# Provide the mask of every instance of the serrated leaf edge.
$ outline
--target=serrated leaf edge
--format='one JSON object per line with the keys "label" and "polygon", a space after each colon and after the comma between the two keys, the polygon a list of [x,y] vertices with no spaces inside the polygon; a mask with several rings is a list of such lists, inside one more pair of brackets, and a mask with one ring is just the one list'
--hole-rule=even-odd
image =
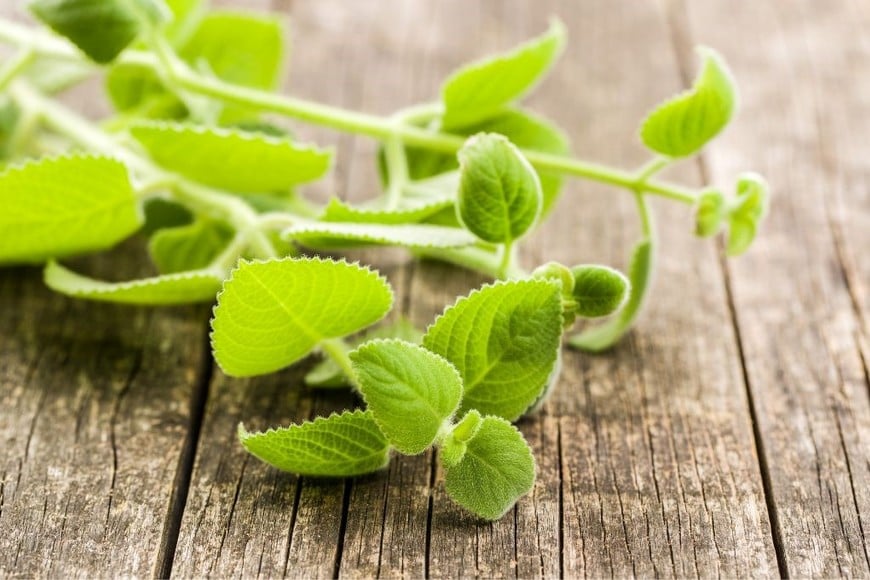
{"label": "serrated leaf edge", "polygon": [[[215,270],[203,269],[155,276],[120,282],[113,282],[92,278],[65,267],[55,260],[49,260],[43,271],[43,280],[49,288],[64,294],[75,296],[99,294],[104,295],[112,294],[118,291],[154,286],[166,281],[186,280],[199,278],[204,280],[210,278],[218,282],[224,281],[223,274]],[[47,280],[50,270],[57,269],[98,284],[107,285],[100,288],[95,288],[85,291],[66,290],[59,287],[50,285]]]}

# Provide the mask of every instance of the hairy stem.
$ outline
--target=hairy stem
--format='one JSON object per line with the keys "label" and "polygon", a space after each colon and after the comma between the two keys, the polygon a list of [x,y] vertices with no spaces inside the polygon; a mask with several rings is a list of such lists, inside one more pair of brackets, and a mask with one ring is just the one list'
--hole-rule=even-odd
{"label": "hairy stem", "polygon": [[348,345],[341,339],[328,339],[321,341],[319,345],[323,353],[336,363],[351,383],[353,387],[359,390],[359,382],[348,355],[349,349]]}

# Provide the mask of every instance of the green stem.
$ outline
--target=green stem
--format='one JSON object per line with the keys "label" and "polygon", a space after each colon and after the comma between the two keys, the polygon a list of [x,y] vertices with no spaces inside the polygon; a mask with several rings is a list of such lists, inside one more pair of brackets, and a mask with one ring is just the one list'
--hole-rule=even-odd
{"label": "green stem", "polygon": [[510,277],[509,274],[511,270],[511,267],[514,262],[514,241],[512,240],[502,245],[501,250],[501,257],[497,273],[499,279],[506,279]]}
{"label": "green stem", "polygon": [[348,355],[349,351],[348,345],[341,339],[327,339],[320,342],[319,346],[324,354],[325,354],[336,363],[351,383],[354,388],[359,389],[359,384],[358,379]]}
{"label": "green stem", "polygon": [[463,248],[431,248],[416,251],[415,255],[419,257],[435,259],[453,264],[470,270],[482,273],[496,279],[505,278],[509,279],[526,277],[528,273],[515,264],[510,264],[502,277],[500,258],[494,253],[474,246]]}
{"label": "green stem", "polygon": [[20,49],[18,53],[13,56],[10,60],[6,61],[0,69],[0,91],[5,90],[8,85],[31,64],[37,55],[33,48],[25,47]]}
{"label": "green stem", "polygon": [[[239,86],[200,74],[188,67],[179,67],[177,61],[163,67],[164,53],[161,59],[151,53],[138,50],[126,50],[119,56],[119,62],[146,67],[166,75],[171,83],[191,92],[250,108],[277,113],[304,121],[347,132],[366,135],[385,141],[397,136],[406,146],[415,146],[449,154],[456,153],[464,143],[464,137],[418,127],[404,122],[397,125],[393,119],[352,111],[324,104]],[[695,190],[671,183],[651,181],[639,182],[635,174],[606,166],[569,157],[527,150],[523,150],[524,156],[539,170],[564,174],[634,190],[640,187],[648,193],[692,205],[696,197]],[[0,39],[22,46],[29,46],[41,54],[69,60],[81,61],[82,57],[70,46],[11,22],[0,19]],[[420,112],[431,116],[433,109],[422,108]]]}
{"label": "green stem", "polygon": [[386,195],[386,209],[391,210],[396,209],[401,201],[404,188],[408,181],[408,171],[407,162],[404,145],[398,136],[393,136],[385,142],[384,151],[387,168],[388,184]]}

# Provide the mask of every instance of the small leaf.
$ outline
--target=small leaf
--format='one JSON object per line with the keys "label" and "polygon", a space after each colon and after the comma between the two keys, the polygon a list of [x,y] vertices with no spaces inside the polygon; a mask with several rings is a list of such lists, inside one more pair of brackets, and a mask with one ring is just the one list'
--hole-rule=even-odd
{"label": "small leaf", "polygon": [[[369,340],[394,338],[420,345],[423,336],[422,332],[418,329],[406,318],[399,318],[396,322],[382,325],[370,331],[364,333],[362,337],[349,341],[352,348],[360,345]],[[328,357],[323,359],[306,374],[304,380],[307,386],[318,388],[325,388],[346,387],[350,386],[350,382],[339,365],[332,358]]]}
{"label": "small leaf", "polygon": [[320,221],[333,222],[349,222],[382,224],[391,225],[417,223],[444,209],[452,206],[454,202],[452,198],[444,198],[408,203],[395,209],[387,209],[378,205],[354,207],[337,198],[331,198],[320,217]]}
{"label": "small leaf", "polygon": [[351,334],[378,321],[390,310],[393,296],[389,283],[375,272],[356,264],[316,258],[290,258],[240,263],[225,283],[214,312],[211,339],[214,358],[227,375],[248,376],[270,373],[290,365],[308,354],[322,341]]}
{"label": "small leaf", "polygon": [[425,347],[449,360],[462,375],[465,392],[460,413],[475,409],[484,414],[497,415],[509,420],[516,420],[533,404],[545,387],[558,355],[562,330],[561,284],[550,280],[526,279],[488,285],[460,299],[445,311],[428,329],[423,342]]}
{"label": "small leaf", "polygon": [[233,236],[232,230],[220,222],[208,220],[200,220],[191,224],[179,227],[162,229],[155,233],[150,240],[148,248],[153,261],[161,273],[167,274],[199,269],[207,267],[229,243]]}
{"label": "small leaf", "polygon": [[171,305],[213,301],[223,282],[223,277],[218,273],[206,270],[195,271],[114,283],[92,279],[73,272],[52,261],[47,264],[44,273],[44,281],[48,287],[60,293],[79,298],[99,301],[143,305]]}
{"label": "small leaf", "polygon": [[105,87],[113,106],[117,111],[131,113],[142,119],[181,119],[189,114],[185,104],[178,96],[167,90],[155,71],[149,67],[132,63],[120,62],[114,64],[108,69],[105,79]]}
{"label": "small leaf", "polygon": [[282,237],[286,239],[297,240],[315,247],[343,247],[361,244],[393,245],[411,248],[444,248],[468,246],[477,242],[476,238],[468,232],[462,229],[435,225],[415,224],[400,224],[394,225],[380,224],[325,222],[301,222],[282,231]]}
{"label": "small leaf", "polygon": [[618,310],[625,302],[629,293],[630,283],[622,273],[609,267],[596,265],[580,265],[572,268],[574,279],[573,296],[576,303],[576,315],[586,318],[592,318],[606,316]]}
{"label": "small leaf", "polygon": [[654,271],[654,255],[652,243],[649,239],[644,239],[635,246],[629,267],[629,278],[631,289],[628,300],[618,315],[603,324],[596,326],[574,336],[569,339],[569,344],[577,348],[591,352],[601,352],[616,343],[629,328],[641,310],[648,287],[651,283],[652,275]]}
{"label": "small leaf", "polygon": [[95,62],[103,64],[110,62],[140,34],[146,26],[156,23],[166,18],[162,11],[165,7],[152,0],[35,0],[30,4],[30,8],[37,18],[60,34],[66,37]]}
{"label": "small leaf", "polygon": [[740,176],[737,185],[737,194],[735,204],[729,214],[729,234],[727,248],[727,252],[729,256],[739,255],[746,251],[754,240],[760,223],[766,215],[769,199],[769,188],[763,177],[754,173],[747,173]]}
{"label": "small leaf", "polygon": [[368,408],[390,444],[404,454],[411,455],[419,454],[432,445],[445,422],[449,420],[458,407],[462,394],[462,381],[456,369],[442,357],[415,344],[398,340],[376,340],[365,343],[349,355],[359,382],[359,388]]}
{"label": "small leaf", "polygon": [[257,132],[247,132],[237,129],[197,126],[188,124],[164,122],[147,122],[131,128],[131,133],[145,148],[153,159],[162,166],[205,184],[237,192],[274,192],[285,191],[297,184],[317,179],[328,171],[331,163],[331,153],[314,147],[295,144],[290,139],[273,137]]}
{"label": "small leaf", "polygon": [[484,417],[476,434],[468,443],[461,461],[452,466],[445,465],[445,487],[449,496],[464,508],[487,520],[498,520],[523,496],[531,491],[535,478],[535,464],[532,452],[520,433],[513,425],[501,418],[488,416]]}
{"label": "small leaf", "polygon": [[717,235],[726,216],[726,202],[722,193],[716,190],[706,190],[699,195],[697,202],[695,214],[696,222],[695,234],[700,237],[711,237]]}
{"label": "small leaf", "polygon": [[443,464],[449,467],[456,466],[464,457],[467,448],[467,444],[479,431],[483,423],[482,417],[478,411],[471,409],[463,418],[446,436],[439,447],[439,453]]}
{"label": "small leaf", "polygon": [[703,66],[692,88],[657,107],[644,121],[641,131],[641,137],[645,145],[654,151],[672,157],[683,157],[695,153],[725,128],[730,121],[736,108],[737,100],[736,86],[724,61],[716,52],[708,48],[700,48],[699,53],[703,60]]}
{"label": "small leaf", "polygon": [[548,31],[541,36],[522,44],[511,51],[484,59],[467,65],[456,72],[445,82],[441,90],[445,111],[443,121],[444,128],[448,130],[484,120],[495,115],[530,92],[549,70],[564,48],[566,33],[561,21],[553,20]]}
{"label": "small leaf", "polygon": [[7,169],[0,174],[0,219],[0,263],[19,262],[39,262],[52,257],[60,257],[106,249],[134,233],[142,224],[142,217],[124,165],[107,157],[75,156],[44,158]]}
{"label": "small leaf", "polygon": [[357,410],[318,418],[313,421],[278,429],[270,429],[264,432],[254,433],[246,431],[243,425],[239,425],[238,436],[241,443],[252,455],[279,469],[304,476],[325,477],[349,477],[375,472],[386,466],[389,460],[389,445],[370,413]]}
{"label": "small leaf", "polygon": [[478,134],[467,141],[458,154],[460,165],[460,183],[457,207],[457,214],[464,226],[481,239],[493,243],[510,243],[525,234],[538,219],[542,205],[541,185],[536,172],[515,146],[503,136],[494,134]]}

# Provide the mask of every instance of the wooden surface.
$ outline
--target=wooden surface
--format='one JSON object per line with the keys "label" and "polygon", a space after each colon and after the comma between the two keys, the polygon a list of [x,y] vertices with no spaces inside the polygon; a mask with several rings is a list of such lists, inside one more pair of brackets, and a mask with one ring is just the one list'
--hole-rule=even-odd
{"label": "wooden surface", "polygon": [[[229,3],[282,10],[292,18],[291,86],[298,95],[381,114],[434,96],[443,77],[460,62],[515,43],[543,30],[551,13],[564,19],[571,40],[554,75],[532,99],[533,105],[568,130],[578,154],[627,167],[642,163],[645,154],[635,138],[637,123],[654,103],[689,83],[697,64],[691,46],[706,43],[725,54],[742,88],[742,110],[734,126],[703,157],[672,172],[673,178],[730,186],[737,171],[755,169],[768,177],[774,193],[770,219],[749,255],[725,261],[719,244],[693,239],[688,209],[657,202],[663,249],[654,296],[636,330],[612,352],[594,357],[565,350],[565,370],[557,392],[541,413],[519,424],[535,449],[540,474],[534,492],[498,523],[479,524],[448,502],[433,455],[394,459],[383,473],[350,481],[322,482],[280,473],[247,456],[234,439],[237,422],[263,429],[355,404],[348,394],[313,393],[300,386],[303,367],[255,380],[227,379],[209,362],[206,338],[207,309],[133,309],[76,302],[49,293],[33,269],[0,270],[0,576],[38,576],[394,577],[717,576],[870,577],[870,338],[870,163],[866,148],[870,129],[870,4],[853,0],[812,1],[446,0],[431,3],[400,0],[264,0]],[[523,249],[525,263],[602,261],[623,266],[638,227],[629,195],[572,181],[549,222]],[[411,264],[398,252],[376,259],[396,287],[398,310],[420,326],[482,279],[440,264]],[[339,166],[312,194],[364,199],[377,189],[373,142],[300,125],[298,134],[338,147]],[[134,264],[135,247],[120,250]],[[102,258],[89,267],[109,268]]]}

